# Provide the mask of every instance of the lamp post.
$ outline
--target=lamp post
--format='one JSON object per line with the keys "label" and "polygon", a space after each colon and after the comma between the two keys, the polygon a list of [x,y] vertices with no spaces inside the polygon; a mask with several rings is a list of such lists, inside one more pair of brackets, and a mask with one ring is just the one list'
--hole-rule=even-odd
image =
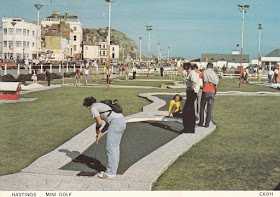
{"label": "lamp post", "polygon": [[140,43],[140,48],[139,61],[139,67],[141,64],[141,56],[142,50],[141,52],[142,48],[141,50],[142,46],[142,45],[141,41],[143,37],[139,37]]}
{"label": "lamp post", "polygon": [[160,54],[160,48],[159,50],[160,43],[156,43],[158,44],[158,62],[159,64]]}
{"label": "lamp post", "polygon": [[107,78],[108,82],[107,80],[108,85],[107,87],[107,91],[109,91],[110,77],[110,38],[111,22],[111,5],[114,1],[115,3],[115,0],[104,0],[109,3],[109,19],[108,34],[107,40],[108,42],[108,61],[107,63],[108,67],[107,71],[108,69],[108,80]]}
{"label": "lamp post", "polygon": [[170,55],[170,47],[168,45],[168,61],[169,63]]}
{"label": "lamp post", "polygon": [[250,6],[251,5],[238,5],[240,13],[241,11],[242,13],[242,27],[241,42],[241,57],[240,72],[240,80],[239,87],[241,87],[242,81],[242,60],[243,50],[243,46],[244,30],[244,17],[245,13],[247,13]]}
{"label": "lamp post", "polygon": [[[259,41],[258,56],[258,68],[260,65],[259,64],[261,56],[260,55],[261,40],[261,36],[262,24],[258,24],[259,34]],[[271,64],[269,67],[269,72],[271,69]]]}
{"label": "lamp post", "polygon": [[38,45],[41,39],[40,40],[39,29],[39,10],[44,6],[40,4],[36,4],[34,5],[37,9],[38,13],[38,17],[37,20],[38,18],[37,23],[37,37],[36,41],[37,39],[36,45],[37,59],[39,59],[39,56]]}
{"label": "lamp post", "polygon": [[151,25],[147,25],[146,28],[147,32],[148,30],[149,35],[148,39],[149,37],[148,42],[148,75],[149,77],[150,65],[150,31],[152,30],[152,26]]}
{"label": "lamp post", "polygon": [[16,45],[15,40],[15,31],[14,27],[16,24],[16,22],[11,22],[11,23],[13,27],[13,58],[15,61],[15,49]]}

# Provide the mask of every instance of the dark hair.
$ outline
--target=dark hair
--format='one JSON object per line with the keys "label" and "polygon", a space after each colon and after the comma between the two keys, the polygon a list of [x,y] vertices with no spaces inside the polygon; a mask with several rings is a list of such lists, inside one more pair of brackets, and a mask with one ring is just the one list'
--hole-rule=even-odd
{"label": "dark hair", "polygon": [[207,68],[212,68],[213,70],[213,64],[214,63],[210,62],[207,64]]}
{"label": "dark hair", "polygon": [[83,106],[88,107],[92,105],[94,103],[96,103],[96,99],[92,97],[88,97],[84,99]]}
{"label": "dark hair", "polygon": [[192,67],[192,71],[194,69],[198,69],[198,68],[197,64],[193,64]]}
{"label": "dark hair", "polygon": [[190,69],[192,65],[191,64],[190,62],[186,62],[188,63],[183,63],[183,67],[185,71],[186,70]]}
{"label": "dark hair", "polygon": [[179,101],[182,101],[182,97],[178,94],[176,94],[173,98],[174,101],[176,97],[179,96]]}

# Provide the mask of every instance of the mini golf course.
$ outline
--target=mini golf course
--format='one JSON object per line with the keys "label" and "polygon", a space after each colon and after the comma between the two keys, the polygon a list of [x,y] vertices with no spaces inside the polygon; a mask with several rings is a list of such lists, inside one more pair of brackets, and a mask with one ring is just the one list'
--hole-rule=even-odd
{"label": "mini golf course", "polygon": [[[121,148],[120,161],[118,170],[117,174],[122,174],[132,165],[152,152],[165,144],[180,135],[180,131],[183,127],[181,123],[170,121],[171,122],[151,121],[146,121],[144,122],[137,122],[127,123],[127,127],[123,135],[121,143]],[[106,148],[106,132],[101,138],[98,144],[94,143],[90,147],[71,162],[61,168],[62,170],[79,171],[81,172],[77,176],[93,176],[98,172],[106,170],[107,157]]]}

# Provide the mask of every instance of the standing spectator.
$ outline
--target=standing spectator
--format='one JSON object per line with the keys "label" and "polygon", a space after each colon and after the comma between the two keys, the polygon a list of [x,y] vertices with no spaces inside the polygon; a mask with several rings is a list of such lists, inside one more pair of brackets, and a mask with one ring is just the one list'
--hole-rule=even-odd
{"label": "standing spectator", "polygon": [[45,70],[46,72],[46,78],[48,82],[48,86],[50,86],[51,74],[49,71]]}
{"label": "standing spectator", "polygon": [[164,69],[162,65],[160,68],[161,77],[162,76],[163,76]]}
{"label": "standing spectator", "polygon": [[248,66],[245,70],[245,79],[247,84],[249,84],[249,70]]}
{"label": "standing spectator", "polygon": [[106,123],[105,128],[107,128],[107,140],[106,145],[107,155],[108,159],[106,172],[100,172],[98,175],[99,178],[109,179],[114,178],[117,172],[118,167],[120,158],[120,144],[122,136],[126,128],[126,122],[124,118],[122,113],[115,113],[111,108],[111,107],[103,103],[97,103],[95,98],[91,97],[84,98],[83,106],[87,107],[91,112],[93,116],[96,120],[96,131],[97,135],[96,137],[97,143],[102,133],[105,129],[103,128],[101,131],[102,121],[103,119]]}
{"label": "standing spectator", "polygon": [[198,125],[201,126],[203,126],[204,122],[204,114],[206,103],[207,105],[207,113],[206,118],[205,127],[209,127],[210,121],[211,120],[212,108],[214,101],[214,97],[217,91],[217,86],[219,82],[219,79],[217,75],[213,70],[213,65],[210,61],[207,65],[207,70],[204,71],[203,76],[203,80],[204,82],[202,96],[201,100],[200,115],[200,121]]}
{"label": "standing spectator", "polygon": [[125,70],[125,65],[123,63],[121,66],[121,75],[123,75]]}
{"label": "standing spectator", "polygon": [[277,67],[278,65],[277,63],[276,66],[275,70],[274,71],[274,82],[277,83],[277,80],[279,72],[278,68],[280,67]]}
{"label": "standing spectator", "polygon": [[274,74],[273,70],[270,69],[268,75],[268,83],[272,83],[273,76]]}
{"label": "standing spectator", "polygon": [[257,73],[258,75],[258,83],[262,83],[262,78],[263,72],[261,67],[260,66]]}
{"label": "standing spectator", "polygon": [[200,70],[199,77],[199,90],[197,94],[197,99],[195,101],[195,111],[196,121],[198,121],[200,116],[200,111],[201,101],[203,86],[203,70]]}
{"label": "standing spectator", "polygon": [[195,133],[195,123],[196,119],[195,114],[195,108],[194,103],[197,98],[197,94],[199,90],[199,77],[197,73],[197,69],[198,69],[197,65],[195,63],[192,67],[191,63],[186,63],[186,65],[185,66],[188,73],[186,84],[187,88],[187,100],[185,105],[183,109],[183,123],[184,129],[180,132],[185,133]]}
{"label": "standing spectator", "polygon": [[87,65],[84,71],[85,85],[89,84],[88,83],[89,69]]}
{"label": "standing spectator", "polygon": [[77,88],[78,84],[80,87],[80,74],[81,74],[79,69],[77,69],[75,75],[75,85]]}
{"label": "standing spectator", "polygon": [[36,70],[34,70],[32,71],[32,75],[31,79],[32,79],[34,83],[37,83],[37,74]]}
{"label": "standing spectator", "polygon": [[125,68],[126,80],[130,79],[129,78],[130,66],[131,65],[127,65]]}
{"label": "standing spectator", "polygon": [[135,65],[133,68],[133,79],[136,79],[136,75],[137,69]]}
{"label": "standing spectator", "polygon": [[[186,84],[186,81],[188,73],[185,66],[183,67],[182,65],[182,70],[183,68],[182,72],[183,84]],[[180,68],[181,68],[181,67],[180,66]]]}
{"label": "standing spectator", "polygon": [[223,70],[223,74],[227,73],[226,72],[226,66],[224,64],[222,70]]}

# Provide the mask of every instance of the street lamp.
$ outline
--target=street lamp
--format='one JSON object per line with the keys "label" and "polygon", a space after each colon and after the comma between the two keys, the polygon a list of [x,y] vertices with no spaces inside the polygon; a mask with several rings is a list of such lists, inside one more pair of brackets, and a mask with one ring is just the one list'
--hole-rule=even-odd
{"label": "street lamp", "polygon": [[11,23],[13,27],[13,58],[15,61],[15,49],[16,45],[15,40],[15,31],[14,27],[16,24],[16,22],[11,22]]}
{"label": "street lamp", "polygon": [[140,41],[140,48],[139,61],[140,66],[139,64],[140,67],[141,63],[141,55],[142,51],[141,53],[142,48],[141,50],[142,46],[141,41],[143,37],[139,37]]}
{"label": "street lamp", "polygon": [[158,62],[159,64],[160,54],[159,56],[160,52],[160,48],[159,50],[160,43],[156,43],[158,44]]}
{"label": "street lamp", "polygon": [[[258,24],[259,34],[259,42],[258,57],[258,68],[259,66],[259,62],[261,57],[260,54],[261,40],[261,36],[262,24]],[[271,70],[271,66],[269,66],[269,72]]]}
{"label": "street lamp", "polygon": [[114,1],[115,3],[115,0],[104,0],[109,3],[109,20],[108,35],[107,39],[108,43],[108,64],[107,62],[108,68],[108,80],[107,78],[108,82],[107,80],[108,85],[107,87],[107,91],[109,90],[110,78],[110,38],[111,22],[111,5]]}
{"label": "street lamp", "polygon": [[39,59],[39,56],[38,45],[40,41],[41,43],[40,39],[41,41],[39,33],[39,10],[44,6],[40,4],[36,4],[34,5],[37,9],[38,13],[38,17],[37,20],[38,18],[37,23],[37,38],[36,47],[37,55],[37,59]]}
{"label": "street lamp", "polygon": [[170,47],[168,45],[168,61],[169,63],[170,53]]}
{"label": "street lamp", "polygon": [[152,26],[151,25],[147,25],[146,27],[146,31],[147,30],[149,34],[148,45],[148,75],[149,77],[150,65],[150,31],[152,30]]}
{"label": "street lamp", "polygon": [[239,8],[238,9],[241,13],[242,11],[242,28],[241,43],[241,58],[240,73],[240,80],[239,87],[241,87],[242,81],[242,63],[243,47],[243,39],[244,35],[243,37],[244,31],[244,14],[247,13],[250,6],[251,5],[238,5]]}

